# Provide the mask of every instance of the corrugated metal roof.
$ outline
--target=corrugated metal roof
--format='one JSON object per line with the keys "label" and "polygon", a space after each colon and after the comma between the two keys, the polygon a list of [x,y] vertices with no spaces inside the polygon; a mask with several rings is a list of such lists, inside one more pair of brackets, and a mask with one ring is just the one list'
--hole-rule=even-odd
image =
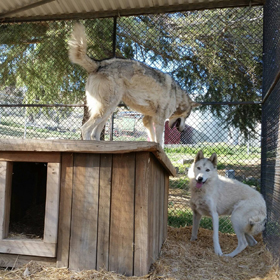
{"label": "corrugated metal roof", "polygon": [[24,21],[64,19],[87,18],[101,17],[122,16],[134,15],[150,13],[154,13],[173,12],[186,10],[203,9],[213,8],[232,7],[255,5],[263,5],[265,0],[0,0],[0,18],[1,22],[15,22]]}

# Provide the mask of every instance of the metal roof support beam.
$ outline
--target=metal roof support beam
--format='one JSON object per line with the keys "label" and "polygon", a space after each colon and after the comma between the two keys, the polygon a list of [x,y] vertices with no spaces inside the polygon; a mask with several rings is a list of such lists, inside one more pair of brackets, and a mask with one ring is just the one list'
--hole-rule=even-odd
{"label": "metal roof support beam", "polygon": [[5,13],[0,14],[0,18],[4,18],[11,15],[31,9],[45,4],[50,2],[57,1],[55,0],[44,0],[37,2],[27,5],[21,7],[11,11],[9,11]]}

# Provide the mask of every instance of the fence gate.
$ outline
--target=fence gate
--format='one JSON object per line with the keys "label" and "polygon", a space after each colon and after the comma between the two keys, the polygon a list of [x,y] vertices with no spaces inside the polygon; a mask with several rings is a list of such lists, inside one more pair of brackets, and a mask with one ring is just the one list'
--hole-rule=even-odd
{"label": "fence gate", "polygon": [[277,0],[271,0],[266,2],[264,9],[264,61],[263,84],[262,132],[262,164],[261,187],[267,203],[268,215],[268,219],[265,234],[265,240],[270,250],[274,253],[276,257],[279,257],[280,243],[280,144],[280,124],[279,120],[280,112],[280,29],[280,2]]}

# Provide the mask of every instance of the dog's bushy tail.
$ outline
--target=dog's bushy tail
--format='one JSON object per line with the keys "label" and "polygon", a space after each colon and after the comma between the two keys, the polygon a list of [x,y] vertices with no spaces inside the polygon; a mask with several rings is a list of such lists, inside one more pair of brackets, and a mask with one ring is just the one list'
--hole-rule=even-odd
{"label": "dog's bushy tail", "polygon": [[74,26],[71,38],[68,43],[69,47],[69,57],[70,61],[81,66],[89,73],[94,72],[96,71],[98,67],[98,63],[92,59],[88,57],[86,53],[87,51],[87,45],[85,28],[82,24],[78,23],[77,22]]}
{"label": "dog's bushy tail", "polygon": [[259,216],[255,216],[250,218],[249,221],[248,230],[249,228],[248,233],[254,236],[255,235],[261,232],[265,229],[266,220],[266,216],[265,215],[261,215]]}

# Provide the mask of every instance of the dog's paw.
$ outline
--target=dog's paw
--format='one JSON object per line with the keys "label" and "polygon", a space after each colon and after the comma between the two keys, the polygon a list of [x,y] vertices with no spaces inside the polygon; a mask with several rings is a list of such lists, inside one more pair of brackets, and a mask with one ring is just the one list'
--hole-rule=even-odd
{"label": "dog's paw", "polygon": [[248,245],[251,247],[255,246],[258,242],[254,239],[252,240],[246,240],[248,241]]}
{"label": "dog's paw", "polygon": [[223,257],[234,257],[230,254],[224,254]]}
{"label": "dog's paw", "polygon": [[222,250],[220,249],[215,249],[215,254],[219,256],[223,256]]}
{"label": "dog's paw", "polygon": [[193,241],[197,240],[197,237],[192,236],[190,240],[191,241]]}

